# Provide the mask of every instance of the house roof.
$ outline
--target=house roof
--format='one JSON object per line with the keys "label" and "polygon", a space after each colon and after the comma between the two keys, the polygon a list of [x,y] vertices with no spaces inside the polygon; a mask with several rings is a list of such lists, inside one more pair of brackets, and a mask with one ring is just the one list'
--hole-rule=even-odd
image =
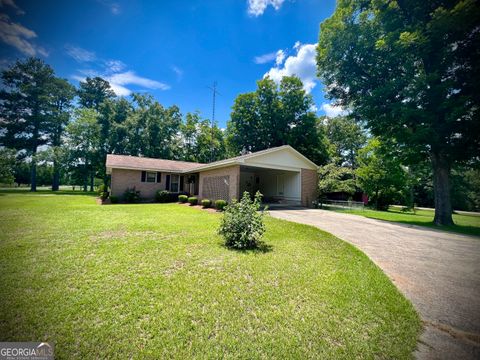
{"label": "house roof", "polygon": [[278,168],[287,170],[292,167],[287,164],[278,163],[278,158],[276,163],[269,164],[269,159],[265,160],[265,156],[279,152],[285,152],[283,159],[287,154],[311,169],[317,169],[318,166],[289,145],[286,145],[272,148],[206,164],[180,161],[157,159],[141,157],[108,154],[106,164],[108,174],[112,168],[125,169],[160,171],[169,171],[173,172],[184,173],[201,171],[234,165],[243,165]]}
{"label": "house roof", "polygon": [[136,169],[143,170],[162,171],[183,172],[204,165],[200,163],[159,159],[143,157],[138,157],[126,155],[107,154],[106,165],[107,169],[117,168],[118,169]]}

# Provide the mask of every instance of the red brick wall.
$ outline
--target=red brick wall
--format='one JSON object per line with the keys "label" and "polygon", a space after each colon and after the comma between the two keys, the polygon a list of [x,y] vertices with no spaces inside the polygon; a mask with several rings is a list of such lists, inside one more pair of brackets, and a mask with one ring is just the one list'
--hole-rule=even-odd
{"label": "red brick wall", "polygon": [[301,169],[301,200],[302,206],[308,207],[312,207],[312,201],[316,200],[317,198],[318,175],[316,170],[305,169]]}
{"label": "red brick wall", "polygon": [[166,175],[169,173],[162,173],[161,179],[161,183],[153,183],[141,182],[141,170],[112,169],[111,180],[111,191],[112,195],[121,197],[124,193],[124,191],[128,188],[134,187],[138,190],[140,190],[140,197],[147,199],[153,199],[157,190],[164,190],[166,183]]}

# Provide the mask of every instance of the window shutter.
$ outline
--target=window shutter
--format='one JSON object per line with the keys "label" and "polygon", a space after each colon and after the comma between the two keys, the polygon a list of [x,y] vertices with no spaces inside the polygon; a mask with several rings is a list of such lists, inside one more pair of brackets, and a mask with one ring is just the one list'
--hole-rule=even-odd
{"label": "window shutter", "polygon": [[170,175],[166,175],[166,185],[165,189],[168,190],[170,190]]}
{"label": "window shutter", "polygon": [[142,171],[141,174],[141,182],[145,182],[146,180],[146,171]]}
{"label": "window shutter", "polygon": [[184,176],[180,176],[180,191],[184,191]]}
{"label": "window shutter", "polygon": [[159,183],[161,183],[161,172],[157,172],[156,182]]}

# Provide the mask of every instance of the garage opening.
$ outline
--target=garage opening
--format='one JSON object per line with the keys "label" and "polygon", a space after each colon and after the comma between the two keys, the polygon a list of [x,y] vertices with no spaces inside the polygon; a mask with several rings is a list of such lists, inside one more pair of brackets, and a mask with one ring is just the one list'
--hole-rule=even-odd
{"label": "garage opening", "polygon": [[264,197],[264,203],[271,204],[281,204],[291,206],[301,206],[301,176],[300,171],[291,171],[243,166],[242,166],[241,165],[240,172],[239,195],[241,196],[245,191],[249,192],[253,197],[257,190],[262,193]]}

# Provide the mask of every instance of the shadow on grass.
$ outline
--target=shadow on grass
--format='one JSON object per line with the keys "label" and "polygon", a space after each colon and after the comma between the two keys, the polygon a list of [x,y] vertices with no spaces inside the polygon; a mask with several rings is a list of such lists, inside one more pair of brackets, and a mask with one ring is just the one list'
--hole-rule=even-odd
{"label": "shadow on grass", "polygon": [[427,228],[424,230],[430,230],[456,233],[466,235],[471,235],[475,236],[480,237],[480,229],[479,227],[464,225],[460,225],[442,226],[436,225],[432,222],[408,221],[401,221],[403,220],[396,221],[380,219],[371,217],[373,219],[382,221],[386,221],[392,223],[396,223],[403,226],[414,226],[422,228]]}
{"label": "shadow on grass", "polygon": [[7,189],[3,188],[5,189],[0,189],[0,196],[4,196],[8,194],[12,194],[33,195],[37,194],[42,195],[50,194],[48,195],[66,195],[89,196],[98,196],[98,192],[91,192],[89,191],[85,192],[77,190],[60,190],[56,191],[41,189],[35,192],[31,192],[28,188],[14,189]]}
{"label": "shadow on grass", "polygon": [[231,247],[229,247],[222,243],[222,247],[223,247],[231,251],[237,252],[240,253],[247,253],[245,254],[252,253],[256,254],[261,253],[268,253],[272,251],[273,251],[273,246],[261,241],[256,248],[244,249],[239,249]]}

